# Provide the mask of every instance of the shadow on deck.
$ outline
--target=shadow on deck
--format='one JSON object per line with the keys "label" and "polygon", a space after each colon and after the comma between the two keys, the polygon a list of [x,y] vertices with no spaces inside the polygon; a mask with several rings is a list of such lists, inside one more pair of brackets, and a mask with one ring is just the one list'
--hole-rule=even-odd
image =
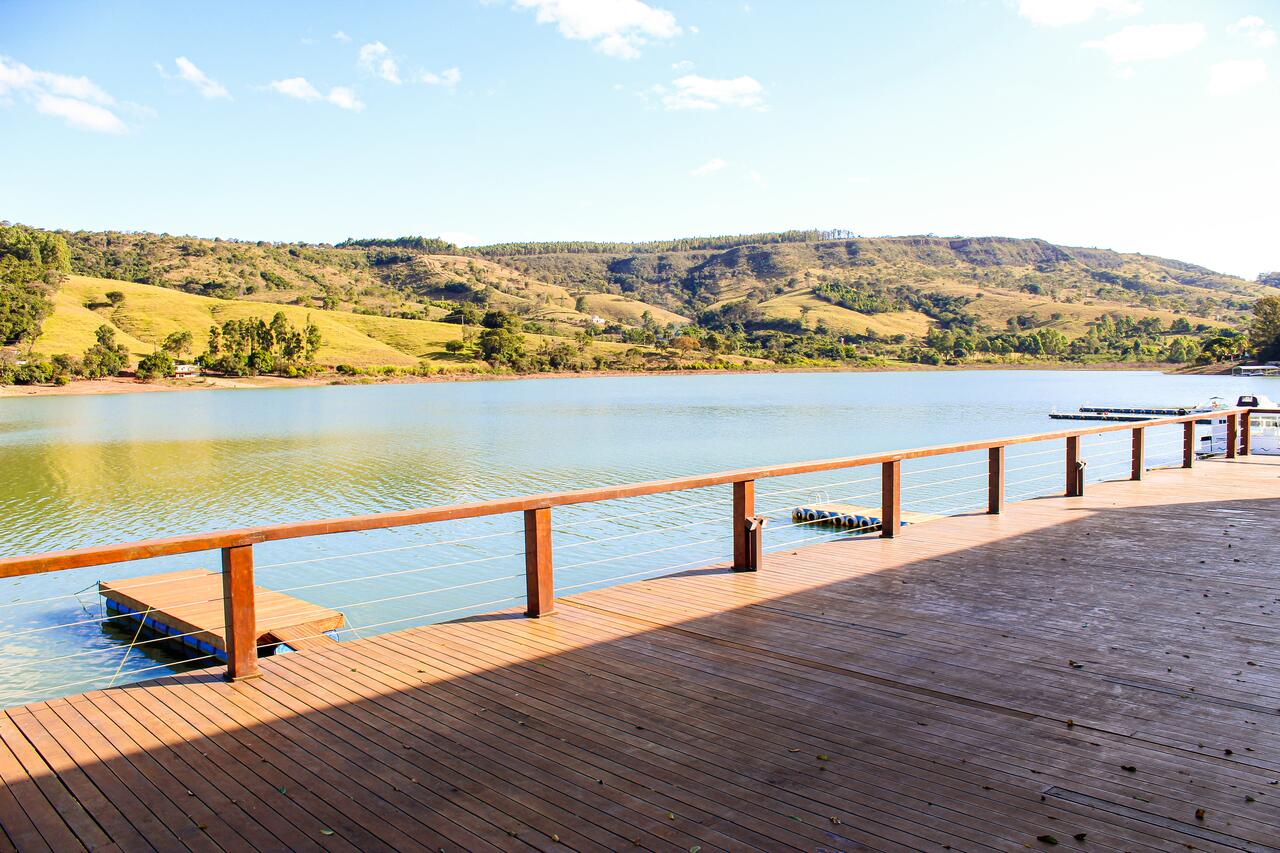
{"label": "shadow on deck", "polygon": [[913,527],[899,539],[857,538],[771,555],[760,574],[704,569],[563,598],[557,615],[537,621],[497,613],[264,660],[262,679],[229,685],[213,670],[10,709],[0,717],[0,827],[20,849],[120,846],[125,849],[733,850],[986,849],[1110,849],[1268,850],[1280,824],[1280,651],[1278,646],[1280,466],[1267,459],[1150,473],[1146,482],[1093,485],[1085,497],[1011,504],[1005,515],[948,518]]}

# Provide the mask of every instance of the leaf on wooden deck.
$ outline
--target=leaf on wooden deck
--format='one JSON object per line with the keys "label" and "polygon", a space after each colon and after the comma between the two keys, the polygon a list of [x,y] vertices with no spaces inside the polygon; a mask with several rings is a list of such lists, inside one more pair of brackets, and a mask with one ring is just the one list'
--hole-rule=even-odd
{"label": "leaf on wooden deck", "polygon": [[1051,846],[1056,845],[1059,843],[1057,838],[1050,834],[1044,834],[1037,837],[1037,841]]}

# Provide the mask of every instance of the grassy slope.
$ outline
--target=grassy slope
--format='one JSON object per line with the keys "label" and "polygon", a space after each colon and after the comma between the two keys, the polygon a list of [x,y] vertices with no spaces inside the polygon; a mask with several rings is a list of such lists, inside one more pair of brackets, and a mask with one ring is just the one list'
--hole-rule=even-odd
{"label": "grassy slope", "polygon": [[[196,352],[202,350],[210,325],[232,319],[260,317],[268,321],[277,310],[283,311],[293,325],[301,327],[309,318],[319,326],[324,341],[316,360],[327,365],[346,363],[361,366],[414,366],[423,358],[458,364],[458,358],[445,352],[444,343],[461,337],[460,326],[436,322],[398,319],[244,301],[214,299],[160,287],[72,275],[57,295],[54,313],[46,321],[34,351],[47,355],[58,353],[80,354],[94,342],[96,329],[105,323],[116,328],[118,341],[125,344],[136,357],[151,352],[156,344],[171,332],[186,330],[194,335]],[[126,296],[119,308],[87,309],[84,304],[102,302],[107,290],[119,290]],[[601,352],[625,349],[621,344],[600,343],[592,346]],[[545,339],[530,334],[530,343],[536,346]]]}

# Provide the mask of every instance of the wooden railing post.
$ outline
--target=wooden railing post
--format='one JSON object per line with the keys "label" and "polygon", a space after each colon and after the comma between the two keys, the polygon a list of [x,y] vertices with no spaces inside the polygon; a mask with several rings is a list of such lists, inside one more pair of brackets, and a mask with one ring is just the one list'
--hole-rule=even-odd
{"label": "wooden railing post", "polygon": [[1003,511],[1005,496],[1005,450],[1003,446],[989,448],[989,478],[988,514],[999,514]]}
{"label": "wooden railing post", "polygon": [[1239,442],[1238,425],[1238,416],[1233,413],[1226,416],[1226,459],[1236,459]]}
{"label": "wooden railing post", "polygon": [[896,537],[900,526],[901,510],[901,464],[899,460],[893,460],[882,463],[881,538],[892,538]]}
{"label": "wooden railing post", "polygon": [[1194,419],[1183,423],[1183,455],[1182,468],[1193,468],[1195,456],[1195,438],[1196,440],[1195,430],[1196,424]]}
{"label": "wooden railing post", "polygon": [[755,540],[757,536],[762,537],[762,531],[753,522],[755,515],[755,482],[751,480],[733,482],[732,516],[733,566],[734,571],[757,571],[760,567],[760,553]]}
{"label": "wooden railing post", "polygon": [[226,678],[232,682],[261,676],[258,666],[253,554],[252,545],[224,547],[221,551],[227,669]]}
{"label": "wooden railing post", "polygon": [[1131,480],[1142,480],[1145,468],[1144,449],[1145,428],[1136,426],[1132,431],[1132,447]]}
{"label": "wooden railing post", "polygon": [[551,514],[550,508],[524,510],[525,554],[527,598],[526,616],[536,618],[553,614],[555,605],[553,578]]}
{"label": "wooden railing post", "polygon": [[1082,496],[1084,491],[1084,461],[1081,457],[1081,441],[1080,436],[1069,436],[1066,440],[1065,478],[1066,482],[1065,493],[1067,497]]}
{"label": "wooden railing post", "polygon": [[1248,456],[1251,451],[1251,411],[1247,411],[1241,416],[1240,425],[1240,448],[1239,452],[1241,456]]}

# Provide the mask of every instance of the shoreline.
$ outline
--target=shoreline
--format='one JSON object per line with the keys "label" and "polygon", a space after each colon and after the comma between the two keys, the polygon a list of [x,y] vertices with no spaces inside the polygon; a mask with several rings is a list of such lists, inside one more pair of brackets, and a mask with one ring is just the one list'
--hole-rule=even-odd
{"label": "shoreline", "polygon": [[203,376],[198,379],[148,382],[125,376],[73,381],[63,386],[48,385],[0,386],[0,399],[30,397],[52,397],[227,390],[254,390],[284,388],[461,382],[517,381],[545,379],[618,377],[832,373],[877,373],[994,370],[1046,370],[1151,371],[1182,375],[1229,375],[1231,364],[1202,365],[1178,368],[1159,363],[1110,363],[1088,364],[1062,363],[1030,364],[1026,363],[1006,364],[983,363],[966,365],[942,366],[905,364],[875,367],[779,367],[750,369],[644,371],[620,371],[614,370],[517,374],[491,374],[445,373],[429,376],[349,377],[292,378],[268,376],[242,377]]}

